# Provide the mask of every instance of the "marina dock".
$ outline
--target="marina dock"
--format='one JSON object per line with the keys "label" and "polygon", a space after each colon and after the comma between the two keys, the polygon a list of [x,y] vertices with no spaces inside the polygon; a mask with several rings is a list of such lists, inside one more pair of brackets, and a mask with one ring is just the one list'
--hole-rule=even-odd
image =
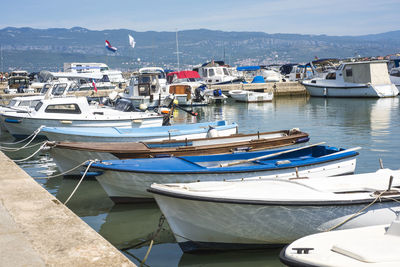
{"label": "marina dock", "polygon": [[132,262],[87,224],[43,188],[24,171],[10,159],[0,152],[0,260],[0,266],[135,266]]}
{"label": "marina dock", "polygon": [[266,83],[258,83],[236,84],[215,85],[209,86],[213,89],[221,89],[223,93],[233,90],[246,90],[253,91],[272,92],[274,93],[274,97],[281,96],[304,95],[308,94],[305,88],[301,83],[297,82],[268,82]]}

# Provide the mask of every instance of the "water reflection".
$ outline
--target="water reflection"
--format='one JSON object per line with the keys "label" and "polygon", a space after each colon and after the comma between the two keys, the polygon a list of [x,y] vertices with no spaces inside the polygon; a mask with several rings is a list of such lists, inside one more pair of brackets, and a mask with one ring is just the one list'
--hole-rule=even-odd
{"label": "water reflection", "polygon": [[[382,158],[385,168],[399,169],[400,145],[397,141],[400,134],[400,121],[399,98],[377,99],[354,99],[293,97],[283,98],[275,98],[272,103],[235,103],[229,99],[228,104],[193,108],[199,115],[194,117],[182,111],[176,111],[174,121],[180,123],[209,121],[222,119],[238,123],[240,132],[268,131],[297,128],[309,133],[313,143],[324,141],[329,145],[340,147],[352,147],[359,146],[363,148],[358,155],[356,173],[375,171],[379,168],[378,158]],[[143,259],[148,249],[148,241],[157,229],[161,213],[155,203],[138,205],[114,205],[97,182],[93,180],[85,180],[67,205],[75,213],[118,248],[128,248],[140,243],[141,244],[124,252],[132,261],[139,265],[141,261],[134,258]],[[238,265],[281,266],[278,257],[279,250],[243,251],[194,255],[182,253],[166,223],[164,223],[146,262],[150,266],[233,266]],[[42,153],[19,165],[33,177],[47,176],[58,171],[53,161],[46,153]],[[78,181],[59,178],[37,180],[43,187],[62,201],[66,200],[74,188]],[[1,141],[13,141],[12,137],[2,133]]]}
{"label": "water reflection", "polygon": [[266,266],[270,267],[281,266],[286,266],[279,262],[276,257],[279,253],[281,249],[267,249],[263,250],[250,250],[246,251],[224,252],[215,253],[197,254],[183,254],[181,258],[178,266],[182,267],[197,266],[205,266],[209,267],[216,266],[220,267],[251,266]]}
{"label": "water reflection", "polygon": [[161,214],[162,214],[156,203],[146,203],[142,204],[131,204],[115,205],[109,212],[100,228],[99,233],[119,249],[124,249],[131,248],[136,249],[144,246],[148,246],[150,242],[145,242],[153,239],[154,244],[165,243],[174,243],[175,239],[170,229],[166,220],[165,220],[159,228]]}

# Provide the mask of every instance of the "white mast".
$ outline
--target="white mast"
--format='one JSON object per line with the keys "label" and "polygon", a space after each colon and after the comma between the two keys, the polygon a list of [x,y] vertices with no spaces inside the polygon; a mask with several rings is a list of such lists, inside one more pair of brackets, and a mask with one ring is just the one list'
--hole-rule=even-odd
{"label": "white mast", "polygon": [[176,50],[177,57],[177,61],[178,67],[177,71],[180,71],[180,67],[179,56],[180,51],[179,53],[178,38],[178,32],[176,29],[176,48],[177,52]]}

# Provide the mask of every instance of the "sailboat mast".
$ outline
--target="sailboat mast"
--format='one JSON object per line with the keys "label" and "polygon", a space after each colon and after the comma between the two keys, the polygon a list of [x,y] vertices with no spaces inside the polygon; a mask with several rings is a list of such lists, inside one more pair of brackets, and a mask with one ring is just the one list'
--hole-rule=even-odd
{"label": "sailboat mast", "polygon": [[176,47],[177,53],[176,51],[177,57],[178,72],[179,70],[180,72],[180,66],[179,57],[179,53],[178,38],[178,32],[176,29]]}

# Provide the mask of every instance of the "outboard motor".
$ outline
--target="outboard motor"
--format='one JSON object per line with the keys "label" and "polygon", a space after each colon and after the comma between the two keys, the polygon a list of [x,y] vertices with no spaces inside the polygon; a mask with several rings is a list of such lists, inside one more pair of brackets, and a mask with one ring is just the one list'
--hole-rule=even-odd
{"label": "outboard motor", "polygon": [[194,97],[195,102],[200,102],[205,100],[204,95],[204,87],[200,86],[201,87],[197,87],[195,90],[195,99]]}

